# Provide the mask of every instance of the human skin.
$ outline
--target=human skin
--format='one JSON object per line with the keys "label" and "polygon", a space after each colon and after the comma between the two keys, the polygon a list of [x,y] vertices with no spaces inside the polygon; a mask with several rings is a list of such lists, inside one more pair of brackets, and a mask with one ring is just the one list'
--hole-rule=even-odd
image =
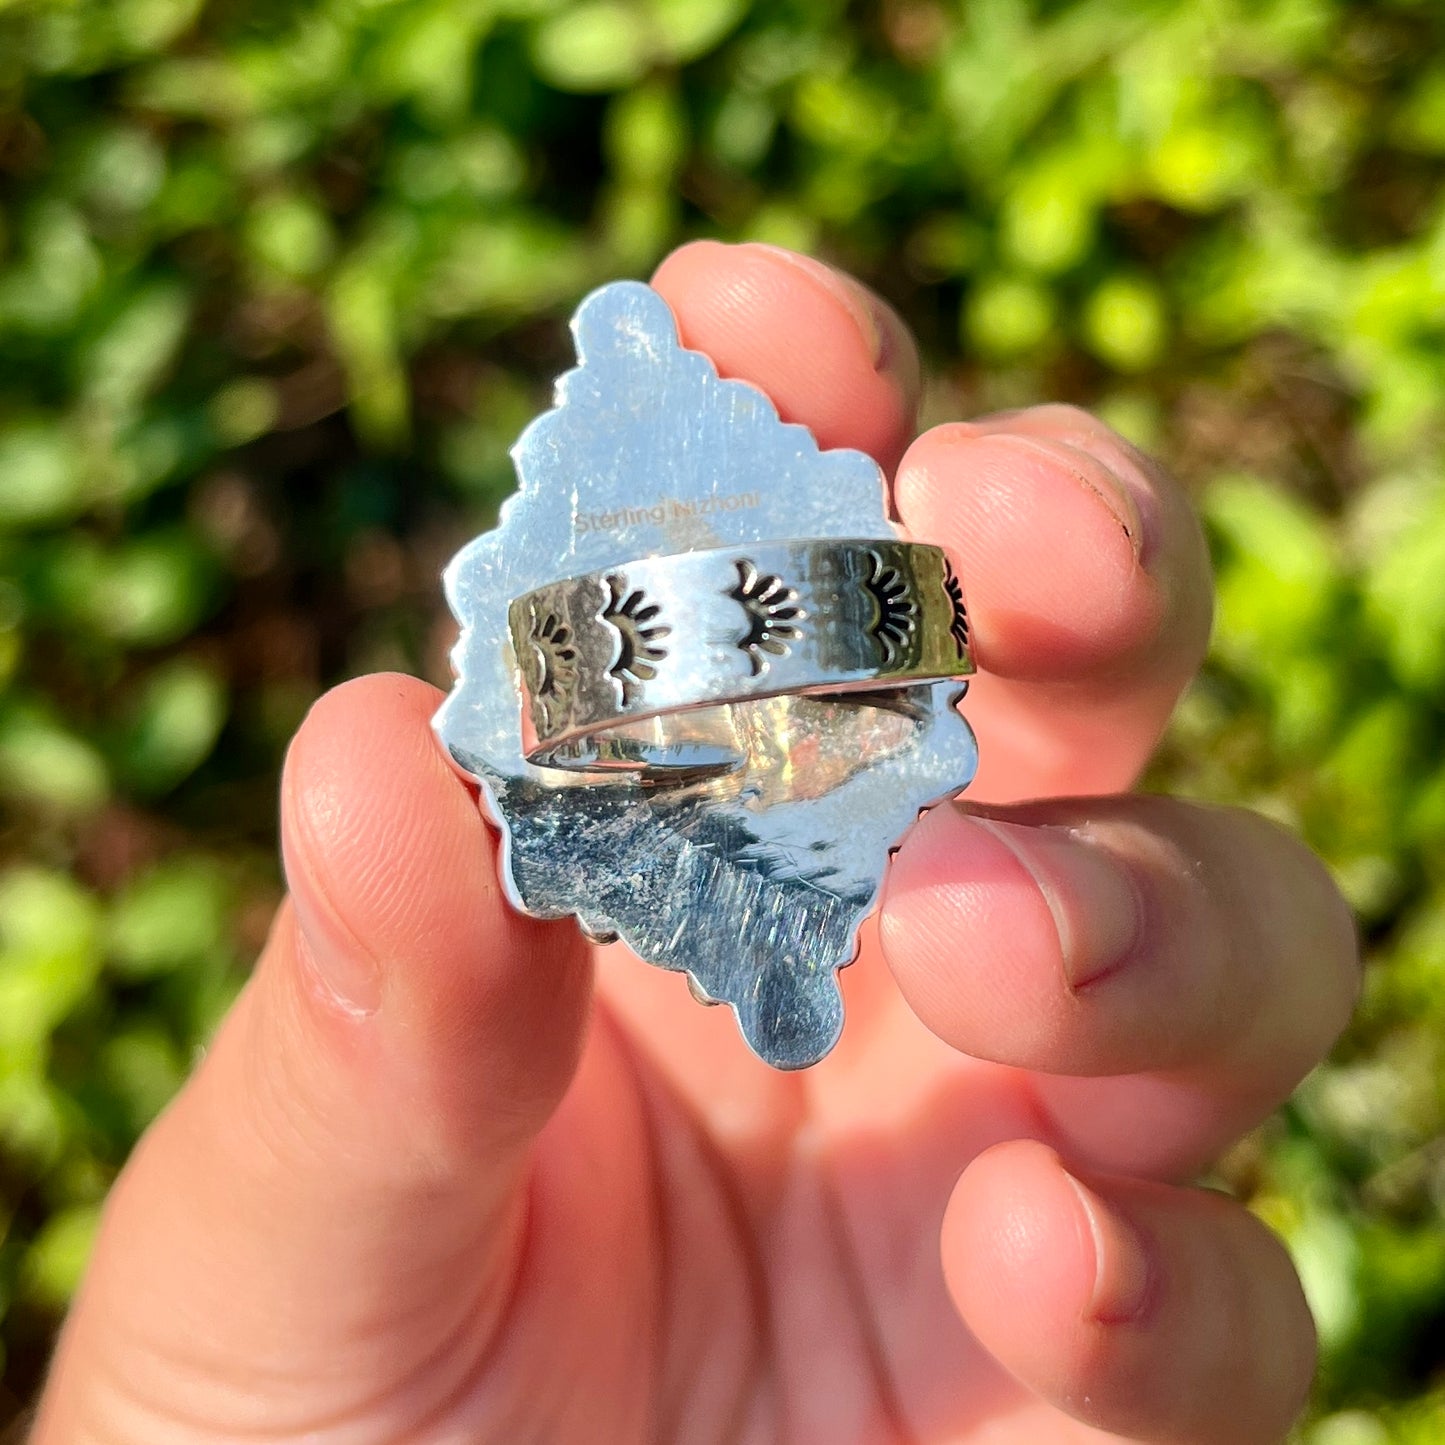
{"label": "human skin", "polygon": [[282,849],[290,891],[254,975],[189,1084],[141,1143],[113,1191],[37,1417],[35,1445],[372,1445],[944,1445],[1059,1445],[1120,1439],[1172,1445],[1250,1445],[1282,1439],[1306,1394],[1315,1357],[1312,1324],[1284,1248],[1242,1206],[1190,1181],[1287,1095],[1343,1029],[1358,991],[1355,930],[1323,867],[1286,831],[1247,813],[1127,794],[1204,651],[1212,604],[1206,550],[1181,490],[1163,471],[1083,412],[1051,406],[937,427],[914,439],[917,355],[899,320],[859,285],[818,263],[765,247],[696,243],[671,255],[655,276],[688,344],[759,387],[826,447],[859,446],[889,469],[901,522],[962,564],[981,671],[967,701],[984,762],[968,800],[939,806],[908,834],[845,987],[849,1019],[835,1053],[810,1071],[778,1074],[748,1054],[725,1010],[698,1008],[681,979],[508,908],[496,876],[496,836],[430,733],[439,692],[405,676],[363,677],[323,697],[293,740],[282,784]]}

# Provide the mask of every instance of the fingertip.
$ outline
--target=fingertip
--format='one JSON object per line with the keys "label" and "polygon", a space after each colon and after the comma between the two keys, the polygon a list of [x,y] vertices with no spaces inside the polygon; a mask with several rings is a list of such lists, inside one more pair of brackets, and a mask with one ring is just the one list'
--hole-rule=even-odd
{"label": "fingertip", "polygon": [[1069,454],[1029,436],[984,431],[965,423],[937,427],[917,439],[901,461],[894,490],[901,517],[911,532],[937,540],[957,557],[965,582],[979,664],[992,677],[1055,684],[1125,667],[1153,644],[1167,609],[1166,589],[1140,564],[1147,526],[1128,490],[1100,464],[1081,453]]}
{"label": "fingertip", "polygon": [[282,854],[292,898],[308,941],[318,948],[343,947],[382,958],[407,956],[417,944],[434,945],[463,934],[482,936],[490,929],[526,928],[524,916],[508,910],[495,867],[495,845],[478,807],[476,790],[448,760],[430,725],[443,695],[431,685],[401,674],[375,674],[347,681],[317,699],[291,743],[283,769],[281,807]]}
{"label": "fingertip", "polygon": [[1038,884],[1001,832],[962,806],[946,803],[921,817],[891,861],[878,931],[885,960],[909,1006],[931,1031],[958,1050],[999,1061],[1033,1060],[1054,1045],[1062,977],[1058,928]]}
{"label": "fingertip", "polygon": [[1161,1370],[1154,1313],[1162,1287],[1162,1272],[1151,1237],[1099,1189],[1068,1172],[1055,1150],[1031,1140],[998,1145],[974,1161],[960,1181],[944,1219],[943,1245],[946,1280],[966,1324],[1006,1370],[1046,1400],[1087,1423],[1111,1430],[1158,1424],[1158,1409],[1146,1380]]}
{"label": "fingertip", "polygon": [[1117,479],[1131,500],[1143,527],[1137,549],[1146,568],[1155,566],[1157,548],[1174,554],[1167,564],[1193,574],[1196,579],[1207,583],[1209,571],[1208,548],[1198,515],[1181,485],[1150,457],[1093,413],[1069,403],[1044,403],[1003,414],[975,418],[971,425],[981,433],[1004,433],[1033,438],[1047,446],[1063,447],[1072,454],[1091,458]]}
{"label": "fingertip", "polygon": [[849,447],[865,451],[891,471],[911,435],[920,386],[917,350],[902,321],[878,297],[850,277],[813,259],[760,243],[729,245],[714,241],[694,241],[671,253],[659,266],[651,282],[673,309],[684,345],[710,355],[722,376],[750,381],[769,394],[784,420],[809,426],[823,448]]}
{"label": "fingertip", "polygon": [[1093,1241],[1082,1211],[1057,1154],[1045,1145],[1028,1139],[997,1144],[976,1157],[959,1180],[946,1211],[941,1238],[942,1261],[949,1290],[965,1322],[999,1361],[1035,1388],[1049,1395],[1058,1384],[1058,1342],[1054,1322],[1084,1319],[1093,1290],[1095,1267]]}
{"label": "fingertip", "polygon": [[1239,1205],[1215,1193],[1070,1173],[1052,1148],[1021,1140],[997,1146],[977,1157],[961,1178],[947,1209],[941,1239],[945,1278],[959,1311],[982,1345],[1026,1387],[1082,1423],[1130,1438],[1185,1440],[1198,1445],[1263,1445],[1283,1439],[1308,1394],[1314,1366],[1314,1332],[1297,1278],[1280,1242]]}
{"label": "fingertip", "polygon": [[944,545],[957,560],[972,621],[975,652],[981,672],[969,699],[969,716],[980,742],[980,768],[970,796],[997,803],[1038,796],[1112,793],[1131,786],[1154,747],[1179,695],[1205,656],[1212,611],[1212,583],[1201,531],[1181,487],[1097,421],[1073,407],[1043,407],[932,428],[909,448],[899,466],[893,494],[907,530]]}
{"label": "fingertip", "polygon": [[[1100,800],[1057,799],[999,811],[952,803],[929,811],[902,841],[887,875],[878,931],[885,957],[904,999],[929,1029],[960,1052],[1032,1072],[1036,1099],[1049,1113],[1051,1138],[1090,1158],[1149,1174],[1166,1164],[1189,1175],[1283,1100],[1332,1045],[1350,1016],[1360,984],[1357,930],[1327,868],[1287,829],[1247,812],[1142,795]],[[1140,1127],[1159,1109],[1172,1125]]]}

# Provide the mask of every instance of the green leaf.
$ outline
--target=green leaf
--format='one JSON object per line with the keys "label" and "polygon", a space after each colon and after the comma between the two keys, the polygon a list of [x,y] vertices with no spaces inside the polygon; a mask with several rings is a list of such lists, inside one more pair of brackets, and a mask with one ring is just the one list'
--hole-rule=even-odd
{"label": "green leaf", "polygon": [[84,1000],[98,977],[101,959],[98,904],[86,891],[65,875],[33,867],[15,867],[0,874],[0,1063],[14,1056],[10,1051],[46,1040],[56,1025]]}
{"label": "green leaf", "polygon": [[1394,118],[1391,130],[1396,142],[1407,148],[1433,154],[1445,154],[1445,65],[1436,64],[1422,75]]}
{"label": "green leaf", "polygon": [[560,89],[579,92],[619,90],[639,80],[651,64],[653,41],[646,18],[637,7],[614,0],[584,0],[543,21],[533,34],[532,51],[539,76]]}
{"label": "green leaf", "polygon": [[1445,486],[1437,486],[1435,497],[1414,526],[1400,534],[1371,567],[1365,580],[1365,596],[1370,619],[1384,638],[1391,664],[1404,685],[1438,693],[1445,690]]}
{"label": "green leaf", "polygon": [[659,54],[675,64],[692,61],[712,51],[750,8],[748,0],[650,0],[651,32]]}
{"label": "green leaf", "polygon": [[7,329],[53,336],[63,335],[73,326],[102,279],[101,257],[78,209],[68,203],[49,200],[38,205],[25,218],[23,228],[25,250],[23,263],[0,276],[0,335]]}
{"label": "green leaf", "polygon": [[56,719],[46,707],[14,703],[0,707],[0,792],[59,813],[82,816],[96,811],[107,801],[111,787],[105,762],[92,744]]}
{"label": "green leaf", "polygon": [[1343,1218],[1314,1209],[1304,1216],[1286,1239],[1319,1334],[1322,1349],[1328,1351],[1341,1345],[1357,1326],[1361,1312],[1360,1289],[1360,1251],[1355,1236]]}
{"label": "green leaf", "polygon": [[148,285],[129,298],[109,324],[77,354],[78,383],[87,401],[118,411],[132,409],[153,390],[175,358],[184,337],[190,310],[190,299],[182,286],[167,281]]}
{"label": "green leaf", "polygon": [[1167,339],[1167,324],[1163,299],[1156,286],[1142,276],[1116,276],[1102,283],[1089,297],[1083,313],[1083,326],[1086,343],[1095,354],[1119,371],[1139,373],[1159,361]]}
{"label": "green leaf", "polygon": [[687,147],[687,120],[674,89],[661,83],[639,87],[617,97],[608,108],[604,139],[608,156],[615,171],[633,182],[659,184],[669,181],[681,165]]}
{"label": "green leaf", "polygon": [[181,657],[152,673],[129,702],[116,749],[118,771],[132,788],[151,796],[175,787],[210,755],[228,715],[226,683],[213,669],[197,661]]}
{"label": "green leaf", "polygon": [[1220,117],[1218,121],[1180,125],[1163,138],[1150,158],[1150,173],[1162,199],[1183,209],[1205,211],[1214,209],[1249,187],[1260,158],[1250,126],[1237,113]]}
{"label": "green leaf", "polygon": [[80,183],[92,203],[113,212],[133,213],[150,204],[155,198],[166,180],[166,153],[151,134],[138,126],[122,125],[105,128],[87,145],[82,162]]}
{"label": "green leaf", "polygon": [[127,980],[147,978],[184,967],[221,948],[226,938],[229,892],[214,866],[202,860],[182,857],[156,867],[128,883],[112,903],[106,931],[107,949],[112,970]]}
{"label": "green leaf", "polygon": [[89,538],[71,538],[53,557],[46,584],[62,612],[97,636],[136,646],[155,646],[170,642],[188,632],[208,610],[215,592],[216,566],[208,551],[182,530],[146,533],[112,548],[102,548]]}
{"label": "green leaf", "polygon": [[326,266],[334,251],[335,242],[326,214],[312,200],[297,194],[276,194],[264,199],[253,208],[247,221],[247,240],[250,253],[258,263],[282,277],[297,280],[316,275]]}
{"label": "green leaf", "polygon": [[21,1294],[31,1304],[50,1311],[62,1310],[79,1283],[93,1247],[100,1223],[100,1206],[92,1204],[64,1209],[49,1218],[24,1256],[21,1272]]}
{"label": "green leaf", "polygon": [[158,1025],[141,1025],[127,1030],[107,1040],[98,1061],[98,1070],[114,1105],[118,1106],[131,1133],[138,1134],[171,1100],[183,1084],[186,1073],[185,1061],[172,1039]]}
{"label": "green leaf", "polygon": [[1373,1415],[1362,1410],[1349,1410],[1333,1414],[1313,1426],[1305,1437],[1307,1445],[1392,1445],[1392,1437],[1386,1426]]}
{"label": "green leaf", "polygon": [[[13,1036],[0,1039],[0,1139],[9,1154],[35,1174],[42,1174],[52,1168],[66,1147],[68,1130],[64,1096],[44,1078],[45,1051],[35,1039],[18,1046]],[[0,996],[5,993],[5,982],[0,975]]]}
{"label": "green leaf", "polygon": [[280,403],[276,388],[272,383],[258,378],[242,377],[229,383],[212,398],[208,408],[209,418],[224,446],[239,446],[263,436],[273,428],[280,414]]}
{"label": "green leaf", "polygon": [[1337,544],[1322,520],[1298,501],[1255,477],[1228,477],[1216,481],[1203,496],[1203,511],[1222,548],[1214,647],[1232,663],[1264,678],[1278,675],[1280,658],[1311,651],[1327,639],[1341,597],[1343,567]]}
{"label": "green leaf", "polygon": [[1093,243],[1095,224],[1094,199],[1076,168],[1066,160],[1041,166],[1022,174],[1006,193],[1000,216],[1000,231],[1004,247],[1015,262],[1025,269],[1051,274],[1067,269],[1082,259]]}
{"label": "green leaf", "polygon": [[338,352],[347,371],[350,405],[360,432],[381,448],[399,444],[407,434],[410,412],[408,386],[401,356],[401,344],[397,329],[397,307],[386,247],[353,256],[336,274],[327,296],[327,315]]}
{"label": "green leaf", "polygon": [[47,421],[38,419],[0,424],[0,530],[49,524],[68,519],[82,510],[89,495],[81,450],[58,418]]}
{"label": "green leaf", "polygon": [[1055,316],[1053,298],[1046,289],[1030,281],[1015,277],[995,277],[982,282],[970,294],[963,316],[964,338],[986,356],[1004,359],[1022,356],[1035,351],[1044,345],[1054,328]]}

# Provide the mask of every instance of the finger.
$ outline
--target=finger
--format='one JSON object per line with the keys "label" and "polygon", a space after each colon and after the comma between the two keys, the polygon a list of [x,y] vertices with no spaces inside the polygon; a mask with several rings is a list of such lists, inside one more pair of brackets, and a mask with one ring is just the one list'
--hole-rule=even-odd
{"label": "finger", "polygon": [[404,1410],[443,1397],[494,1327],[516,1241],[518,1184],[525,1148],[566,1087],[577,1056],[590,986],[586,953],[572,927],[528,921],[505,905],[497,878],[494,843],[471,792],[446,762],[429,724],[441,695],[409,677],[369,677],[336,690],[316,704],[290,749],[283,787],[283,849],[291,894],[255,976],[189,1086],[146,1139],[113,1194],[91,1270],[68,1329],[49,1397],[59,1411],[105,1410],[125,1438],[158,1438],[146,1411],[203,1422],[216,1436],[260,1432],[299,1437],[351,1401],[394,1396]]}
{"label": "finger", "polygon": [[[1065,1076],[1120,1076],[1101,1082],[1039,1079],[1036,1084],[1068,1146],[1111,1168],[1192,1169],[1272,1109],[1324,1054],[1349,1019],[1360,981],[1351,915],[1322,864],[1288,832],[1256,815],[1152,797],[1042,803],[983,815],[947,805],[922,818],[895,858],[887,886],[880,933],[886,957],[906,999],[930,1029],[962,1052],[1024,1069]],[[1142,1129],[1139,1108],[1151,1110],[1150,1129]]]}
{"label": "finger", "polygon": [[750,381],[769,394],[784,420],[809,426],[823,448],[853,447],[874,456],[890,473],[913,433],[921,376],[916,348],[904,324],[883,301],[855,280],[818,261],[776,247],[754,243],[733,246],[703,240],[685,245],[663,261],[651,282],[675,311],[683,344],[709,354],[722,376]]}
{"label": "finger", "polygon": [[900,465],[894,490],[901,519],[912,533],[949,548],[961,566],[980,670],[965,709],[980,738],[980,772],[971,795],[984,800],[1120,791],[1132,783],[1152,750],[1178,696],[1201,662],[1209,631],[1212,593],[1207,553],[1197,521],[1179,484],[1095,419],[1072,407],[1046,406],[972,422],[937,426],[912,444]]}
{"label": "finger", "polygon": [[1057,1408],[1094,1427],[1162,1445],[1270,1445],[1283,1439],[1306,1397],[1316,1356],[1313,1326],[1296,1276],[1281,1243],[1238,1204],[1210,1192],[1067,1174],[1053,1152],[1034,1142],[999,1145],[975,1159],[956,1188],[943,1225],[942,1255],[950,1291],[967,1324],[1007,1370]]}

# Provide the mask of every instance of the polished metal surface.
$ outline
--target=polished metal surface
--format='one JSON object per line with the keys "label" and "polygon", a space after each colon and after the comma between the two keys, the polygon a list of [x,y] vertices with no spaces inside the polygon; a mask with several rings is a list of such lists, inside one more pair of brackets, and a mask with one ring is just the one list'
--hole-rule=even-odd
{"label": "polished metal surface", "polygon": [[889,539],[814,539],[700,550],[634,559],[622,565],[549,584],[511,602],[510,634],[523,688],[523,752],[532,763],[562,768],[631,767],[659,779],[677,770],[739,765],[746,753],[730,743],[731,717],[695,718],[652,731],[635,726],[639,720],[775,696],[894,688],[972,673],[962,592],[941,548]]}
{"label": "polished metal surface", "polygon": [[[520,488],[504,505],[499,526],[464,548],[446,572],[447,596],[463,630],[453,655],[458,682],[436,717],[437,733],[457,765],[477,780],[502,838],[501,877],[513,904],[538,917],[575,916],[592,937],[619,937],[646,961],[687,973],[699,996],[730,1005],[750,1046],[777,1068],[802,1068],[828,1053],[843,1026],[837,971],[855,955],[858,926],[876,902],[888,854],[921,810],[959,791],[972,779],[978,757],[972,733],[954,706],[967,685],[951,678],[843,692],[743,696],[667,714],[626,715],[564,767],[529,763],[524,718],[530,727],[540,674],[513,638],[511,603],[568,579],[624,573],[641,562],[701,551],[736,551],[758,570],[732,584],[775,605],[782,599],[760,579],[782,574],[758,561],[761,549],[795,541],[888,544],[902,540],[886,514],[884,482],[877,464],[858,451],[821,451],[806,428],[781,423],[767,397],[746,383],[720,380],[707,357],[682,349],[666,303],[645,285],[621,281],[591,294],[573,318],[579,365],[559,381],[555,406],[528,427],[513,450]],[[627,615],[646,645],[659,649],[681,634],[644,633],[668,624],[640,598]],[[662,676],[656,657],[638,655],[655,677],[628,670],[643,685]],[[781,657],[758,636],[756,649],[770,670]],[[799,623],[783,603],[772,614],[776,624]],[[779,643],[798,640],[776,625],[766,636]]]}

